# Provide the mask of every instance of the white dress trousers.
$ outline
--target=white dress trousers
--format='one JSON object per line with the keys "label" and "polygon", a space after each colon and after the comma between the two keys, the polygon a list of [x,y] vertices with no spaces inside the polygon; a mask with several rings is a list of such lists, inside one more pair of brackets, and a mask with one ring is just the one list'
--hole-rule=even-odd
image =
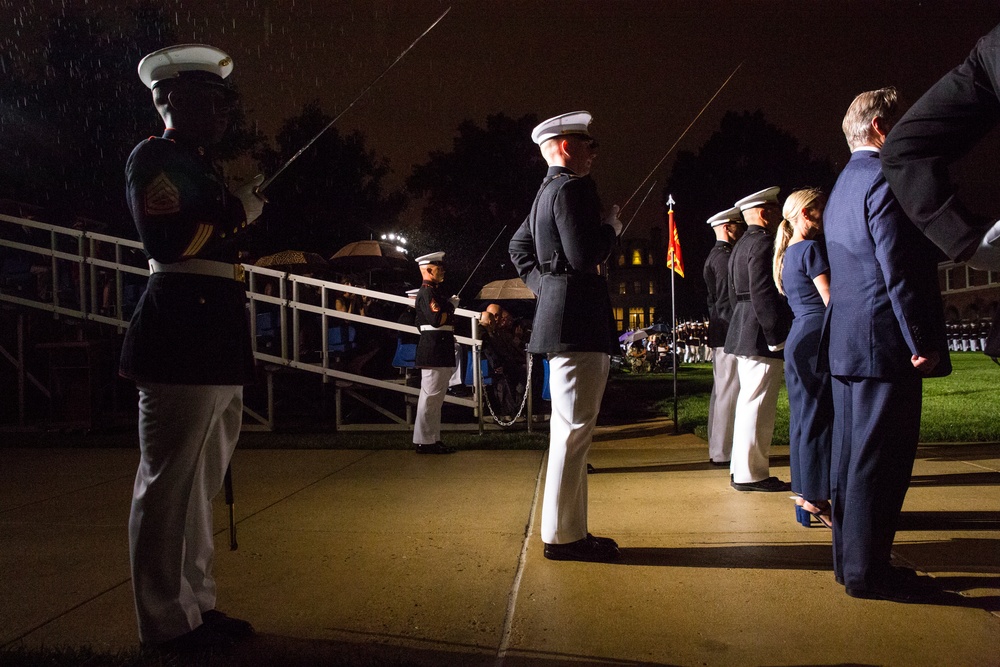
{"label": "white dress trousers", "polygon": [[202,613],[216,608],[216,586],[212,571],[214,549],[212,501],[222,487],[224,476],[239,437],[242,418],[243,386],[185,385],[139,383],[139,432],[141,456],[135,481],[129,523],[130,555],[134,595],[140,638],[145,643],[157,643],[175,638],[202,625]]}
{"label": "white dress trousers", "polygon": [[601,404],[610,366],[610,357],[604,352],[569,352],[549,355],[551,404],[550,443],[542,507],[541,536],[544,544],[565,544],[585,538],[587,534],[587,457]]}
{"label": "white dress trousers", "polygon": [[421,368],[421,383],[414,426],[413,439],[413,444],[433,444],[441,440],[441,415],[442,407],[451,377],[455,369],[450,367]]}
{"label": "white dress trousers", "polygon": [[720,463],[731,460],[736,404],[740,388],[736,356],[725,352],[723,347],[712,348],[713,384],[709,402],[707,428],[710,460]]}
{"label": "white dress trousers", "polygon": [[778,395],[783,375],[783,360],[756,356],[737,356],[737,365],[740,388],[736,404],[731,464],[730,470],[736,483],[747,483],[760,481],[769,477],[769,455],[775,421]]}

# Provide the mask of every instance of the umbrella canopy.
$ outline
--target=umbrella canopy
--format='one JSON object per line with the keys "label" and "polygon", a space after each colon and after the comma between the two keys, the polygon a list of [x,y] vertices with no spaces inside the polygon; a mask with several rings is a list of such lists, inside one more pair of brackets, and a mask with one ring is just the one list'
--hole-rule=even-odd
{"label": "umbrella canopy", "polygon": [[518,300],[535,299],[535,295],[531,291],[520,278],[513,278],[492,281],[483,286],[475,298],[481,300]]}
{"label": "umbrella canopy", "polygon": [[328,263],[322,256],[316,253],[294,250],[287,250],[259,258],[254,264],[256,266],[295,273],[323,271],[329,267]]}
{"label": "umbrella canopy", "polygon": [[365,240],[347,244],[339,250],[330,258],[329,265],[332,269],[345,273],[350,273],[376,270],[381,269],[405,269],[411,266],[411,262],[402,251],[391,245],[374,240]]}
{"label": "umbrella canopy", "polygon": [[619,342],[627,342],[629,343],[644,339],[648,337],[647,331],[641,330],[626,332],[619,337]]}
{"label": "umbrella canopy", "polygon": [[651,326],[643,330],[649,334],[666,333],[670,333],[671,331],[670,327],[665,324],[661,323],[656,323]]}

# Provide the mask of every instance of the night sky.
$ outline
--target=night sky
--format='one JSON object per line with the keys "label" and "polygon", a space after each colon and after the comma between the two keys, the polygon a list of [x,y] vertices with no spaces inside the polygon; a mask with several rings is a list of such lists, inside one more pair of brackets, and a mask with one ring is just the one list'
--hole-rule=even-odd
{"label": "night sky", "polygon": [[[228,1],[164,0],[181,40],[210,43],[230,53],[236,62],[234,75],[249,116],[272,138],[282,121],[315,99],[331,117],[340,111],[450,5],[451,13],[339,122],[340,131],[361,130],[375,152],[388,158],[394,173],[388,185],[400,187],[414,163],[423,163],[431,150],[449,150],[458,124],[466,118],[484,124],[486,115],[499,112],[515,118],[531,112],[542,118],[577,109],[591,110],[602,151],[593,174],[606,203],[623,203],[737,65],[743,67],[676,149],[694,151],[715,131],[724,112],[761,109],[770,122],[793,135],[816,156],[827,156],[839,170],[849,156],[839,123],[855,93],[892,84],[910,101],[966,56],[977,39],[1000,21],[1000,5],[994,1],[868,2],[736,0],[626,1],[424,1],[242,0]],[[0,36],[12,37],[16,52],[3,57],[9,63],[38,53],[38,37],[48,18],[69,6],[107,16],[136,4],[128,0],[0,0]],[[965,170],[972,202],[999,210],[992,164],[1000,146],[993,136]],[[633,229],[640,231],[663,213],[648,204]],[[683,200],[675,206],[680,226],[686,226]],[[670,173],[671,159],[655,175],[662,183]],[[718,201],[713,210],[727,208],[732,202]],[[760,187],[772,185],[762,173]],[[137,78],[122,85],[142,86]]]}

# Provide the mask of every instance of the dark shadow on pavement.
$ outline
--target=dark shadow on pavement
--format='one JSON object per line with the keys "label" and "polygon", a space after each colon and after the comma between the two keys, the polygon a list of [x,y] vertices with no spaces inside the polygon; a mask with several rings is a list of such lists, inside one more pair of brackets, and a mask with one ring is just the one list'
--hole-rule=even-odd
{"label": "dark shadow on pavement", "polygon": [[897,530],[904,531],[928,531],[932,530],[951,531],[1000,531],[1000,512],[980,511],[902,511]]}
{"label": "dark shadow on pavement", "polygon": [[1000,472],[991,472],[960,473],[933,475],[916,475],[911,477],[910,487],[928,486],[1000,486]]}

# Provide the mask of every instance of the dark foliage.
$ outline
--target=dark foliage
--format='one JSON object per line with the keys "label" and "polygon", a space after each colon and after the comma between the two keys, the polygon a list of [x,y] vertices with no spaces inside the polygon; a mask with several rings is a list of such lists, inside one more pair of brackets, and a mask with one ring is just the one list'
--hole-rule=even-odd
{"label": "dark foliage", "polygon": [[[677,310],[679,319],[700,318],[706,315],[706,290],[702,276],[702,266],[716,239],[704,221],[714,213],[731,207],[738,199],[770,186],[781,186],[781,200],[794,190],[808,186],[820,187],[828,193],[837,176],[828,160],[812,158],[808,148],[802,148],[796,138],[768,122],[761,111],[729,112],[723,117],[719,128],[696,153],[680,152],[662,194],[663,202],[671,192],[676,200],[675,218],[681,243],[686,277],[677,281]],[[658,306],[658,312],[669,312],[669,301]]]}

